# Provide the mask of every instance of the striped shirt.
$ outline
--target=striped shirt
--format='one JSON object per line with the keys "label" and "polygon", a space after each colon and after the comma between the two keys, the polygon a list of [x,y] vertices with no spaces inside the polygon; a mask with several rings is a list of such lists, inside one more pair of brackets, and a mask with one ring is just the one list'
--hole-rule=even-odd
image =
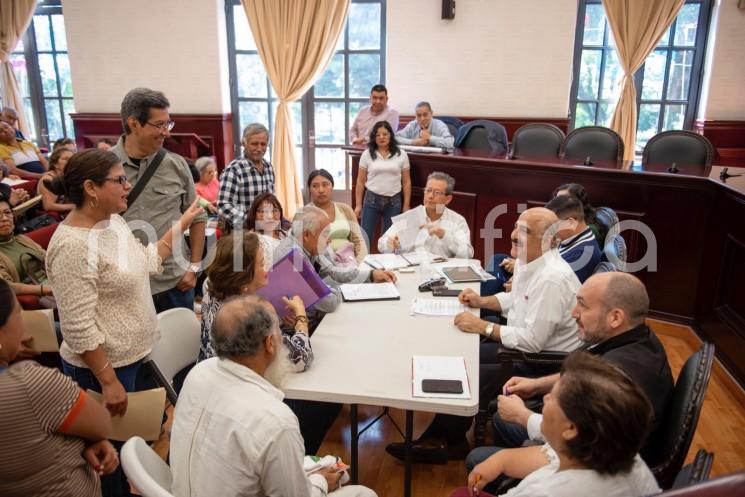
{"label": "striped shirt", "polygon": [[594,273],[595,269],[601,260],[601,252],[595,236],[589,227],[576,235],[562,242],[558,247],[559,253],[562,257],[570,266],[577,276],[580,282],[583,283]]}
{"label": "striped shirt", "polygon": [[243,226],[251,204],[256,197],[265,192],[274,193],[275,175],[271,164],[263,159],[263,173],[260,172],[252,162],[245,158],[239,158],[232,161],[224,170],[220,179],[220,186],[217,206],[221,214],[234,226]]}
{"label": "striped shirt", "polygon": [[101,496],[100,481],[94,470],[81,456],[86,443],[81,438],[61,435],[60,431],[71,424],[82,408],[88,397],[73,381],[56,370],[43,367],[32,361],[25,361],[13,365],[0,373],[0,389],[2,396],[0,407],[0,492],[3,497],[52,496],[64,497],[83,496]]}

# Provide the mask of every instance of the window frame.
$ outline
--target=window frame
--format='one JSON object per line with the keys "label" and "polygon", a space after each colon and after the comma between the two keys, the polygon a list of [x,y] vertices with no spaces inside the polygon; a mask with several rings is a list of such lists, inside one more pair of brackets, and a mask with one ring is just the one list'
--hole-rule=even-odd
{"label": "window frame", "polygon": [[[679,104],[687,105],[682,129],[691,130],[697,114],[705,66],[706,45],[708,37],[709,25],[713,4],[712,0],[686,0],[685,4],[700,4],[700,9],[695,43],[691,46],[674,45],[675,28],[678,20],[677,16],[669,28],[670,36],[668,45],[656,46],[651,53],[662,50],[666,52],[665,70],[661,95],[659,99],[642,99],[644,75],[646,67],[646,61],[633,75],[636,91],[637,116],[640,115],[641,105],[656,104],[661,107],[657,120],[657,133],[661,132],[664,124],[666,106]],[[594,125],[603,127],[604,123],[598,123],[600,104],[616,101],[602,98],[604,77],[607,65],[608,53],[615,49],[611,43],[611,30],[607,23],[607,15],[605,21],[602,45],[584,45],[584,21],[588,5],[602,5],[602,0],[580,0],[578,6],[573,59],[572,80],[569,111],[570,129],[575,129],[577,115],[576,108],[579,103],[595,104]],[[677,50],[692,50],[694,54],[690,76],[687,100],[673,99],[667,98],[672,54]],[[602,52],[601,57],[597,98],[593,99],[578,98],[582,55],[584,50],[596,50]]]}
{"label": "window frame", "polygon": [[[74,104],[74,96],[63,96],[57,57],[60,53],[69,55],[69,49],[59,50],[56,45],[51,15],[64,15],[61,0],[47,0],[38,4],[32,17],[45,16],[49,18],[51,50],[39,50],[36,41],[36,31],[33,18],[22,38],[23,46],[23,53],[26,63],[29,94],[25,96],[30,100],[33,117],[33,126],[35,130],[36,140],[39,146],[49,148],[51,144],[45,101],[56,101],[59,108],[63,135],[57,138],[67,137],[74,138],[74,128],[69,129],[64,106],[64,101],[70,101]],[[57,89],[57,96],[44,97],[39,60],[39,54],[51,54],[55,72],[54,76]]]}

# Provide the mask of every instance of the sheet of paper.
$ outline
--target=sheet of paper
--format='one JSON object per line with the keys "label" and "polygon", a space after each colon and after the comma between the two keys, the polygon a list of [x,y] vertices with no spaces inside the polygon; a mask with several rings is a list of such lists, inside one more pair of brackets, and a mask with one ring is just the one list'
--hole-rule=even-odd
{"label": "sheet of paper", "polygon": [[[471,398],[470,387],[464,358],[457,356],[412,356],[412,392],[415,397],[466,399]],[[422,379],[451,380],[458,380],[462,382],[463,386],[463,392],[459,394],[435,393],[426,393],[422,391]]]}
{"label": "sheet of paper", "polygon": [[408,267],[409,263],[402,257],[396,254],[368,254],[363,261],[368,265],[374,269],[381,269],[392,270],[404,267]]}
{"label": "sheet of paper", "polygon": [[388,282],[384,283],[340,284],[340,289],[345,300],[350,301],[379,300],[384,299],[393,299],[400,298],[400,294],[394,283]]}
{"label": "sheet of paper", "polygon": [[438,262],[443,262],[447,260],[445,257],[439,256],[427,251],[419,251],[415,252],[411,252],[400,255],[411,265],[420,265],[424,261],[428,261],[429,263]]}
{"label": "sheet of paper", "polygon": [[16,186],[21,185],[28,182],[28,180],[18,179],[2,178],[2,183],[6,184],[12,187],[12,186]]}
{"label": "sheet of paper", "polygon": [[444,153],[447,149],[439,147],[424,146],[410,145],[400,145],[399,143],[398,147],[407,151],[423,153]]}
{"label": "sheet of paper", "polygon": [[436,299],[414,298],[412,302],[411,311],[412,314],[416,314],[430,316],[454,316],[467,310],[467,306],[454,299]]}
{"label": "sheet of paper", "polygon": [[22,311],[22,317],[27,334],[31,335],[33,339],[32,347],[40,352],[59,352],[59,347],[54,324],[53,309],[36,310]]}
{"label": "sheet of paper", "polygon": [[37,196],[32,198],[12,208],[14,215],[18,216],[24,213],[29,209],[41,203],[42,201],[42,195]]}
{"label": "sheet of paper", "polygon": [[[115,416],[111,418],[112,424],[112,434],[109,439],[123,442],[134,436],[139,436],[148,441],[153,441],[159,438],[165,408],[166,392],[163,387],[149,390],[128,393],[128,401],[127,410],[124,416]],[[100,403],[104,402],[101,394],[88,389],[87,394]]]}
{"label": "sheet of paper", "polygon": [[426,214],[423,205],[396,216],[392,217],[392,222],[396,227],[400,243],[402,250],[408,251],[415,247],[418,240],[423,241],[429,235],[425,232],[420,235],[421,228],[426,222]]}

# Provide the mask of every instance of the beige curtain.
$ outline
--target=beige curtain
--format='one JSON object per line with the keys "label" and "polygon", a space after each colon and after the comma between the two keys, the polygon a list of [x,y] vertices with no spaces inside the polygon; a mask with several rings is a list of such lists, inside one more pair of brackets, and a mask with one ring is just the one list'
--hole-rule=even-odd
{"label": "beige curtain", "polygon": [[636,91],[633,76],[659,41],[664,32],[672,23],[686,0],[603,0],[604,7],[613,36],[619,61],[624,73],[621,85],[621,92],[610,127],[620,134],[625,144],[624,159],[630,160],[634,158],[637,121]]}
{"label": "beige curtain", "polygon": [[18,116],[18,126],[24,135],[29,136],[29,131],[24,110],[23,99],[9,59],[13,50],[31,22],[36,5],[36,0],[0,0],[0,86],[3,105],[16,109]]}
{"label": "beige curtain", "polygon": [[241,0],[261,58],[273,87],[279,99],[273,136],[272,161],[275,168],[275,188],[277,196],[284,207],[286,216],[290,217],[302,203],[300,187],[301,178],[296,177],[296,164],[291,122],[288,104],[302,96],[322,74],[331,60],[338,38],[342,32],[351,0],[307,0],[300,2],[296,0]]}

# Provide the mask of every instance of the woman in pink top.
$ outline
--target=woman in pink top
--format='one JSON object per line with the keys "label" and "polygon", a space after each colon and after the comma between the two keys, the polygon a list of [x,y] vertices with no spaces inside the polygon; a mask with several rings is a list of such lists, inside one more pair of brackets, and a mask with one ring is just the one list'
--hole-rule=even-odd
{"label": "woman in pink top", "polygon": [[200,177],[199,181],[195,183],[196,194],[207,203],[201,202],[199,203],[211,213],[217,213],[216,205],[219,189],[219,182],[217,178],[217,167],[213,157],[200,157],[195,163],[195,168],[200,172]]}

